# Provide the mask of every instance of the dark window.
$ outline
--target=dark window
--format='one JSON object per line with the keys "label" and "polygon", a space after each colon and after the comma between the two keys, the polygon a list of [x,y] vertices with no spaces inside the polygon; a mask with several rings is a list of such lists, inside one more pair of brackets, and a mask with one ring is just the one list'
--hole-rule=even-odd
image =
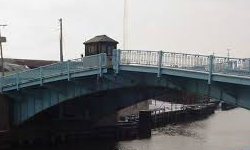
{"label": "dark window", "polygon": [[102,45],[101,48],[101,53],[106,53],[106,45]]}
{"label": "dark window", "polygon": [[114,48],[115,50],[115,46],[108,46],[107,55],[110,56],[112,55],[112,52]]}

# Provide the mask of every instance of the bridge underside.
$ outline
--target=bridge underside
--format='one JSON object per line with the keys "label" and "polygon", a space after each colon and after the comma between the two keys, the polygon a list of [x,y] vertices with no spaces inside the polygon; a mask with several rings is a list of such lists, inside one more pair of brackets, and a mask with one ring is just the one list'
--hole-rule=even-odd
{"label": "bridge underside", "polygon": [[[57,105],[66,102],[83,97],[88,97],[90,100],[92,96],[93,103],[87,104],[82,108],[86,107],[90,108],[94,118],[95,118],[96,114],[108,114],[125,107],[136,103],[139,101],[151,98],[162,92],[167,88],[178,90],[186,91],[200,95],[207,95],[213,98],[226,101],[248,109],[250,108],[250,102],[248,98],[250,95],[250,88],[247,86],[218,82],[214,82],[210,85],[207,84],[207,80],[198,79],[168,75],[162,75],[159,77],[154,73],[148,73],[124,71],[120,71],[119,74],[114,74],[111,69],[107,74],[103,74],[101,78],[97,75],[88,76],[71,79],[70,81],[64,80],[31,87],[27,88],[23,88],[16,91],[10,91],[9,93],[5,93],[11,98],[12,122],[13,125],[18,125],[28,120],[36,115]],[[127,90],[118,90],[124,88]],[[98,98],[99,100],[93,100]],[[104,107],[98,107],[100,106],[106,106]]]}
{"label": "bridge underside", "polygon": [[163,93],[167,93],[171,94],[174,90],[157,87],[133,87],[131,88],[122,88],[111,90],[103,91],[87,95],[82,96],[65,101],[59,104],[53,106],[39,113],[25,121],[24,124],[37,120],[41,119],[43,121],[63,119],[72,119],[87,120],[93,123],[98,121],[99,119],[109,115],[113,114],[122,109],[143,101],[144,101]]}

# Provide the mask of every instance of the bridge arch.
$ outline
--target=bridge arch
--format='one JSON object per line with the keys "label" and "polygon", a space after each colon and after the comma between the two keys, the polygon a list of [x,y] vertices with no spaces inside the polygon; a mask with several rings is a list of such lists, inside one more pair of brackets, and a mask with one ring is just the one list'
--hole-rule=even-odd
{"label": "bridge arch", "polygon": [[[21,125],[26,124],[32,122],[36,122],[37,120],[41,122],[48,122],[52,119],[53,120],[60,119],[73,119],[86,120],[91,119],[92,122],[98,122],[101,118],[109,115],[114,114],[120,110],[141,102],[161,96],[163,95],[168,97],[164,101],[175,101],[179,100],[184,99],[181,94],[185,92],[163,87],[136,86],[133,87],[117,88],[115,89],[103,91],[81,96],[67,100],[55,105],[40,112],[31,117],[24,121]],[[60,117],[61,114],[65,117]],[[50,124],[52,123],[47,123]]]}
{"label": "bridge arch", "polygon": [[[81,97],[90,95],[91,96],[96,93],[104,93],[111,90],[111,96],[113,93],[114,99],[118,96],[117,92],[121,89],[126,89],[126,91],[131,91],[127,93],[127,97],[130,95],[131,101],[124,101],[129,103],[134,104],[133,100],[137,100],[139,99],[143,100],[151,98],[157,95],[157,93],[162,92],[166,89],[172,89],[185,91],[197,94],[198,95],[209,95],[214,98],[223,100],[224,98],[229,102],[235,103],[235,98],[220,88],[223,87],[229,87],[230,85],[215,84],[209,87],[206,80],[203,80],[188,78],[165,75],[158,77],[153,73],[130,72],[126,71],[122,71],[118,74],[114,74],[113,72],[109,72],[105,74],[101,78],[97,75],[94,75],[80,78],[76,78],[69,81],[65,80],[45,84],[42,86],[34,86],[16,91],[11,93],[10,95],[12,98],[13,121],[14,125],[18,125],[39,113],[51,107],[69,100]],[[149,90],[152,92],[140,93],[140,91],[147,91],[141,89],[144,88],[151,89]],[[111,103],[109,107],[113,106]],[[128,106],[125,104],[121,106]],[[125,90],[120,91],[125,92]],[[135,93],[136,90],[138,94]]]}

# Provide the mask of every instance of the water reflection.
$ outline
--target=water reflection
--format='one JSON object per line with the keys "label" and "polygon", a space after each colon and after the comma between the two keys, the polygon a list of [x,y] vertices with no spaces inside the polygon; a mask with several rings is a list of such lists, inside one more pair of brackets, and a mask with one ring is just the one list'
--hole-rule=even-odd
{"label": "water reflection", "polygon": [[156,136],[160,135],[177,136],[181,136],[190,137],[202,140],[205,140],[205,137],[200,133],[198,128],[202,129],[203,126],[197,122],[193,123],[188,123],[176,125],[169,125],[165,127],[156,129],[157,130],[152,131],[153,135],[157,135]]}
{"label": "water reflection", "polygon": [[[216,113],[208,118],[203,120],[190,123],[181,124],[175,125],[169,125],[163,128],[159,128],[153,131],[153,135],[151,139],[142,140],[138,140],[119,142],[103,142],[97,141],[79,142],[74,144],[62,145],[55,147],[32,148],[32,150],[167,150],[165,149],[172,150],[250,150],[250,111],[240,108],[236,109],[222,112],[223,111],[216,111]],[[27,150],[26,148],[21,150]]]}

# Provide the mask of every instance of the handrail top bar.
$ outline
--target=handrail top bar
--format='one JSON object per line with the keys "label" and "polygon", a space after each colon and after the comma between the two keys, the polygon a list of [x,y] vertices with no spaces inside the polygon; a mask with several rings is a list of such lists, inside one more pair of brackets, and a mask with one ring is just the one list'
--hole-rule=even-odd
{"label": "handrail top bar", "polygon": [[42,66],[32,69],[25,70],[18,72],[12,73],[14,74],[9,74],[5,76],[1,76],[0,79],[3,78],[14,76],[14,75],[23,73],[35,70],[40,70],[42,68],[48,67],[59,64],[67,63],[69,61],[80,60],[85,58],[89,58],[105,54],[106,56],[106,53],[101,53],[99,54],[88,56],[83,57],[74,59],[68,60],[62,62],[58,62],[47,65]]}
{"label": "handrail top bar", "polygon": [[[209,55],[193,54],[183,53],[177,52],[173,52],[161,51],[164,53],[178,54],[187,55],[201,56],[204,57],[209,57]],[[156,50],[149,50],[151,51],[147,50],[120,50],[123,51],[136,51],[149,52],[160,52]]]}
{"label": "handrail top bar", "polygon": [[[239,58],[233,57],[229,57],[229,59],[233,59],[246,60],[250,60],[250,58]],[[216,56],[214,57],[217,58],[228,59],[228,57]]]}
{"label": "handrail top bar", "polygon": [[[218,56],[213,55],[209,55],[195,54],[187,53],[173,52],[161,51],[164,53],[179,54],[188,55],[201,56],[205,57],[214,56],[214,58],[223,58],[228,59],[228,57]],[[122,51],[135,51],[150,52],[158,52],[160,51],[154,50],[123,50],[119,49]],[[229,59],[235,59],[246,60],[250,60],[250,58],[243,58],[229,57]]]}
{"label": "handrail top bar", "polygon": [[87,58],[90,58],[94,56],[104,55],[105,54],[106,56],[106,53],[100,53],[98,54],[87,56],[82,57],[78,58],[65,61],[64,62],[76,60]]}
{"label": "handrail top bar", "polygon": [[136,51],[149,52],[160,52],[156,50],[123,50],[119,49],[117,50],[124,51]]}

